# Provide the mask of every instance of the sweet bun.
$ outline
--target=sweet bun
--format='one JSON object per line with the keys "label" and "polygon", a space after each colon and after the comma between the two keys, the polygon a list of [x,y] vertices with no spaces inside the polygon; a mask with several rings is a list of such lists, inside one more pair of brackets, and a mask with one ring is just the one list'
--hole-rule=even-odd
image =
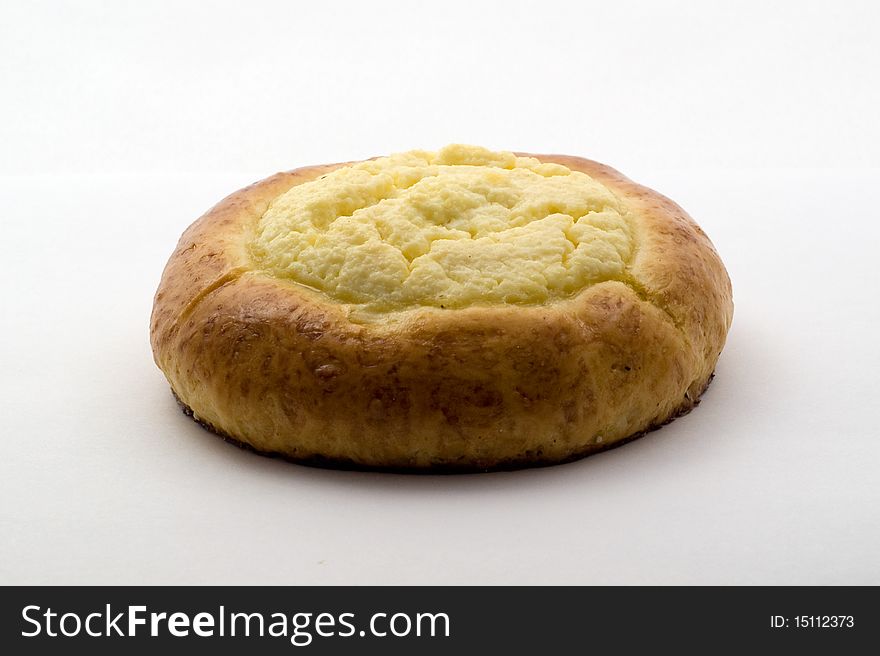
{"label": "sweet bun", "polygon": [[257,451],[305,462],[338,466],[412,470],[477,470],[560,463],[621,444],[690,410],[708,385],[731,323],[733,307],[729,277],[710,240],[677,204],[599,163],[571,156],[514,154],[456,145],[434,152],[415,151],[361,162],[307,167],[273,176],[228,196],[187,229],[164,270],[150,321],[154,357],[184,409],[210,430]]}

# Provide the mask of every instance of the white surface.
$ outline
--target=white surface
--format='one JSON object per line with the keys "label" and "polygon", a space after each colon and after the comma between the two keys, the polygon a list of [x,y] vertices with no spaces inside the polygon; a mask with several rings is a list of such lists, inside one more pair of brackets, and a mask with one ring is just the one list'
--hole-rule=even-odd
{"label": "white surface", "polygon": [[[880,193],[878,110],[876,12],[870,3],[783,6],[609,5],[449,5],[397,12],[376,1],[360,8],[308,6],[298,15],[285,4],[218,10],[175,5],[3,5],[0,14],[0,198],[2,204],[0,350],[0,583],[880,583],[880,422],[877,415],[877,254]],[[711,235],[728,266],[735,288],[736,318],[713,385],[699,409],[642,441],[562,467],[490,475],[423,477],[337,472],[299,467],[237,451],[181,415],[148,351],[148,316],[158,276],[182,229],[222,195],[275,170],[414,147],[437,147],[449,141],[580,154],[603,160],[679,201]]]}

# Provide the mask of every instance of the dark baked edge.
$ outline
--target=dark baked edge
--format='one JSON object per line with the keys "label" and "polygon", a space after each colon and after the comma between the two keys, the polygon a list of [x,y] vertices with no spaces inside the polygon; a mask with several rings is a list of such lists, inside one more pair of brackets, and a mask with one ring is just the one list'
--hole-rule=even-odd
{"label": "dark baked edge", "polygon": [[713,372],[697,396],[691,399],[687,393],[684,401],[667,419],[651,424],[645,429],[606,445],[591,445],[581,451],[577,451],[561,459],[542,458],[541,456],[516,458],[503,460],[487,465],[472,463],[451,464],[447,463],[425,466],[395,466],[367,465],[343,458],[333,458],[322,456],[312,456],[300,458],[277,452],[260,450],[247,443],[233,437],[207,422],[195,417],[193,410],[182,401],[172,389],[172,394],[184,413],[206,430],[221,438],[226,442],[258,455],[287,461],[295,464],[319,468],[350,471],[378,472],[404,474],[468,474],[518,470],[527,468],[546,467],[565,464],[620,447],[661,428],[678,418],[687,414],[698,405],[715,376]]}

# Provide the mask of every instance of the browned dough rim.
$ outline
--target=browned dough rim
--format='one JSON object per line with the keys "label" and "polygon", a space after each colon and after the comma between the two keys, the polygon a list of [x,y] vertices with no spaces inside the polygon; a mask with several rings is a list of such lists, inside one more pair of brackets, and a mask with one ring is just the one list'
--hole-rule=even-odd
{"label": "browned dough rim", "polygon": [[696,398],[688,398],[667,418],[631,435],[611,443],[602,445],[592,445],[587,449],[573,453],[563,459],[555,459],[538,457],[534,459],[522,458],[496,462],[489,466],[480,466],[474,463],[469,463],[460,465],[442,464],[427,466],[372,466],[346,459],[337,459],[320,456],[298,458],[284,453],[260,450],[233,437],[196,417],[192,409],[183,402],[172,389],[172,394],[183,413],[206,431],[215,435],[227,443],[259,456],[281,460],[294,464],[316,468],[347,471],[389,473],[419,475],[446,475],[483,473],[520,470],[541,467],[549,467],[571,463],[630,443],[673,422],[677,418],[687,415],[699,404],[715,377],[714,371]]}

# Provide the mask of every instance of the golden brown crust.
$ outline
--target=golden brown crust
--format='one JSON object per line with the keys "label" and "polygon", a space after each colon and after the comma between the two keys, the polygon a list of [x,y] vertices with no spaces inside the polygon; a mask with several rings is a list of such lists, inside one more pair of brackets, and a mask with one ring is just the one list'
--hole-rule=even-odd
{"label": "golden brown crust", "polygon": [[663,421],[650,425],[645,429],[610,444],[590,444],[581,451],[572,452],[562,460],[554,460],[534,453],[518,459],[498,460],[490,465],[480,466],[474,463],[462,462],[435,465],[431,467],[420,468],[393,466],[369,465],[343,458],[330,458],[319,455],[299,458],[284,453],[261,451],[249,444],[241,441],[197,417],[192,410],[175,395],[175,399],[185,415],[193,418],[201,427],[240,449],[265,457],[277,458],[298,464],[309,466],[347,470],[359,470],[406,474],[442,474],[481,473],[521,469],[527,467],[542,467],[556,465],[570,462],[605,451],[617,448],[659,429],[676,419],[687,414],[701,402],[702,396],[711,384],[714,374],[697,397],[687,396],[681,406]]}
{"label": "golden brown crust", "polygon": [[636,230],[638,249],[625,280],[598,283],[570,299],[539,306],[490,306],[451,310],[421,307],[365,323],[345,306],[303,286],[255,272],[245,248],[255,226],[271,200],[288,189],[342,165],[311,167],[280,174],[232,194],[186,230],[167,266],[156,295],[150,330],[154,356],[180,400],[205,424],[258,450],[297,459],[343,461],[366,467],[406,469],[480,469],[515,464],[559,462],[602,449],[666,421],[692,405],[709,380],[733,315],[730,284],[723,266],[707,237],[675,203],[602,165],[579,158],[540,155],[541,160],[558,162],[601,180],[626,203]]}

